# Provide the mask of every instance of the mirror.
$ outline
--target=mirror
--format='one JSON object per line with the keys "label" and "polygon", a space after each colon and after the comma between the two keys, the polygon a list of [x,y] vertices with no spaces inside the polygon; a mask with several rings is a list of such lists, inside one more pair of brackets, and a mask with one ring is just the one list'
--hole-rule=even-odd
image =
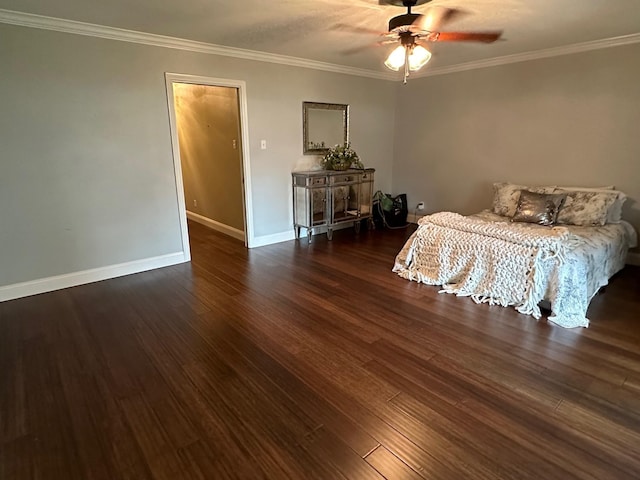
{"label": "mirror", "polygon": [[348,138],[349,106],[342,104],[335,104],[308,102],[303,102],[303,154],[310,155],[325,154],[329,148],[339,144],[346,144],[349,140]]}

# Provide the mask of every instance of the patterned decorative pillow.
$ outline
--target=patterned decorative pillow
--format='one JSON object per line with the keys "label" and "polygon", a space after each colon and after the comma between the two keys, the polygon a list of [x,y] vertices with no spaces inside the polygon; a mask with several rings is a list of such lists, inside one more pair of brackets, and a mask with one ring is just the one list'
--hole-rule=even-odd
{"label": "patterned decorative pillow", "polygon": [[607,224],[616,223],[620,223],[622,219],[622,208],[627,198],[626,194],[615,189],[613,185],[609,186],[597,187],[559,187],[554,191],[557,193],[573,191],[592,192],[596,192],[613,193],[617,194],[616,200],[608,210],[606,222]]}
{"label": "patterned decorative pillow", "polygon": [[552,226],[556,221],[560,208],[566,197],[565,193],[555,194],[543,194],[522,190],[518,202],[515,214],[512,218],[511,222],[522,222],[533,223],[546,226]]}
{"label": "patterned decorative pillow", "polygon": [[[614,209],[617,200],[621,192],[613,191],[564,191],[567,196],[564,204],[561,208],[558,215],[557,223],[581,226],[590,226],[605,225],[610,214],[610,210]],[[561,193],[558,189],[555,193]]]}
{"label": "patterned decorative pillow", "polygon": [[554,186],[547,186],[533,187],[507,183],[493,183],[494,190],[493,207],[492,209],[495,214],[512,218],[516,211],[517,205],[520,195],[521,190],[526,190],[531,192],[548,194],[553,193],[556,187]]}
{"label": "patterned decorative pillow", "polygon": [[598,191],[607,190],[605,191],[615,190],[615,186],[613,185],[606,185],[608,186],[594,187],[570,187],[558,186],[557,188],[562,190],[577,191]]}

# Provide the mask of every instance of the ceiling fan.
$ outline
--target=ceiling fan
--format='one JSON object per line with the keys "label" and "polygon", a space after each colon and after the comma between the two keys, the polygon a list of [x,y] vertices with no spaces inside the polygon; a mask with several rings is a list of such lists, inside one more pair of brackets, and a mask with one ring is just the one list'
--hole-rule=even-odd
{"label": "ceiling fan", "polygon": [[[363,28],[357,28],[347,25],[338,25],[337,28],[343,28],[360,33],[374,33],[387,38],[378,42],[374,46],[388,45],[399,42],[398,46],[390,54],[384,63],[389,69],[397,71],[404,66],[404,83],[406,83],[410,71],[416,71],[423,67],[431,58],[431,52],[425,48],[426,42],[473,42],[492,43],[499,39],[502,31],[468,32],[442,32],[441,29],[445,24],[464,13],[459,9],[444,7],[432,7],[424,14],[412,13],[413,7],[427,3],[432,0],[378,0],[378,5],[390,5],[406,7],[408,12],[389,19],[388,32],[380,32]],[[353,53],[362,49],[361,47],[345,52]]]}

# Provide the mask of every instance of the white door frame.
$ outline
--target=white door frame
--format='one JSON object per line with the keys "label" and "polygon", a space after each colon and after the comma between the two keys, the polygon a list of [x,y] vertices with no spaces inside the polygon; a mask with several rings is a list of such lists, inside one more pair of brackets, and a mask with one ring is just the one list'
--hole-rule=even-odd
{"label": "white door frame", "polygon": [[179,147],[173,89],[173,83],[183,83],[237,88],[239,101],[242,162],[245,236],[245,246],[251,248],[254,244],[252,197],[249,150],[247,101],[246,92],[246,83],[242,81],[173,73],[165,73],[167,98],[169,114],[170,128],[177,196],[181,230],[182,246],[186,261],[191,260],[187,224],[186,205]]}

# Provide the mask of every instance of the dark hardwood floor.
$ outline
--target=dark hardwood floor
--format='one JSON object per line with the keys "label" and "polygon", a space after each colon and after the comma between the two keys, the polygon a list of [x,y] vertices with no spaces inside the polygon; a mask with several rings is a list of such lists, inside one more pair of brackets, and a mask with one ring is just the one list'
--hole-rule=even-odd
{"label": "dark hardwood floor", "polygon": [[289,242],[247,251],[240,242],[191,223],[192,263],[181,265],[0,304],[0,479],[311,479],[638,479],[640,470],[640,268],[627,266],[591,304],[589,329],[567,330],[518,314],[513,309],[474,304],[470,299],[436,293],[439,289],[402,280],[389,270],[409,231],[336,232],[332,243],[318,236],[312,244]]}

